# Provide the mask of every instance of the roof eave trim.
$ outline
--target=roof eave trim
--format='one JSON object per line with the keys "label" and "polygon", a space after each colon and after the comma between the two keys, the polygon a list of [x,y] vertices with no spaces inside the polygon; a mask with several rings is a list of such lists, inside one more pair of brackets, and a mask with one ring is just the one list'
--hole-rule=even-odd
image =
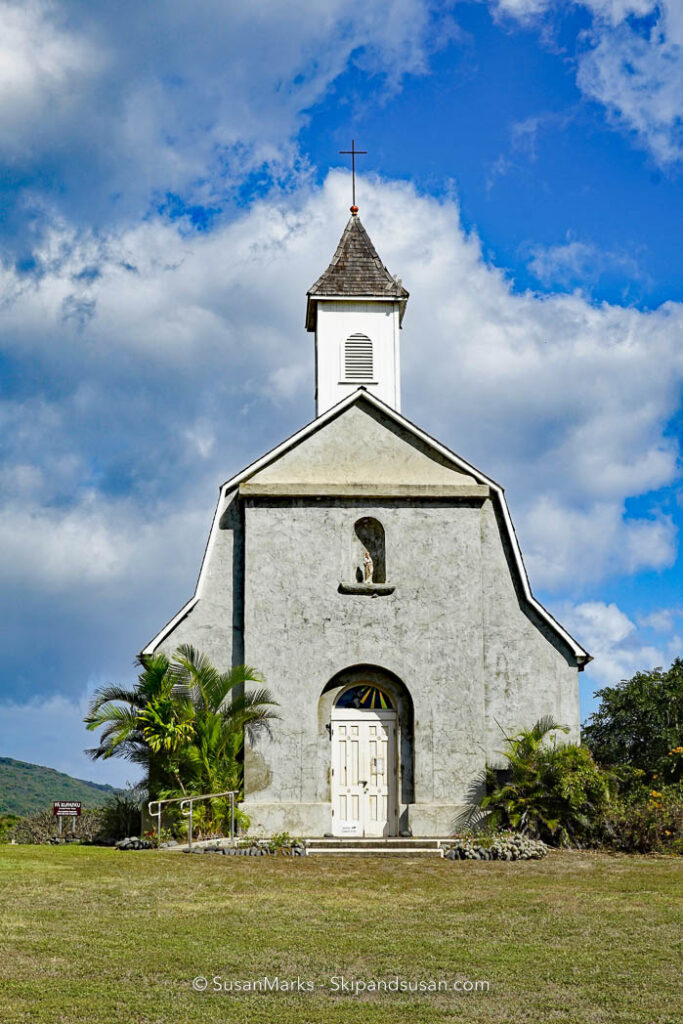
{"label": "roof eave trim", "polygon": [[200,599],[204,585],[205,571],[208,566],[213,549],[216,542],[220,520],[229,492],[224,490],[222,485],[219,489],[219,496],[216,506],[208,539],[205,548],[193,596],[180,610],[141,651],[141,656],[151,655],[175,628],[193,609]]}
{"label": "roof eave trim", "polygon": [[401,326],[409,297],[407,291],[403,296],[368,294],[349,295],[345,294],[315,294],[310,291],[307,295],[307,302],[305,322],[305,327],[308,332],[313,332],[316,328],[316,309],[314,305],[318,302],[333,301],[354,302],[358,301],[367,302],[388,302],[397,304],[399,308],[399,324]]}
{"label": "roof eave trim", "polygon": [[179,611],[140,652],[140,657],[153,655],[158,647],[163,641],[173,630],[193,609],[199,599],[196,593]]}

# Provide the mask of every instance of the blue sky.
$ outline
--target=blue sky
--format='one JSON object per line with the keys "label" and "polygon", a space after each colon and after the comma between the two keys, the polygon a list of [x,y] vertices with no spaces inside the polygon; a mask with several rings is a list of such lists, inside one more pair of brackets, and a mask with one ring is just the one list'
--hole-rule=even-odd
{"label": "blue sky", "polygon": [[596,687],[673,659],[682,649],[680,433],[683,372],[681,238],[683,11],[676,0],[503,0],[433,4],[426,0],[226,3],[97,4],[0,1],[0,379],[0,517],[1,607],[5,632],[0,718],[0,753],[101,780],[123,782],[132,772],[122,763],[91,764],[81,751],[90,741],[80,722],[90,693],[105,681],[133,681],[135,654],[192,592],[219,483],[314,415],[311,337],[303,330],[306,290],[328,262],[348,215],[350,184],[342,150],[352,139],[369,154],[358,161],[361,216],[382,257],[412,292],[403,332],[403,407],[409,417],[504,484],[536,594],[596,657],[581,679],[583,715],[590,713]]}

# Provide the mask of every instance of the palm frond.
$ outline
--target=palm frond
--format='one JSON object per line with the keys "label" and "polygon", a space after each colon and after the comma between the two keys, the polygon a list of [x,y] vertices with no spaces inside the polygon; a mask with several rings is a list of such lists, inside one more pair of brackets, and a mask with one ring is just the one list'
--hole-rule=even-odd
{"label": "palm frond", "polygon": [[454,818],[451,823],[451,831],[455,833],[463,831],[471,831],[475,832],[480,831],[487,827],[491,820],[493,813],[491,810],[484,809],[476,804],[466,804]]}
{"label": "palm frond", "polygon": [[544,739],[548,733],[558,731],[567,734],[569,731],[568,727],[561,725],[554,719],[552,715],[547,715],[540,718],[534,725],[528,734],[534,739],[539,742]]}

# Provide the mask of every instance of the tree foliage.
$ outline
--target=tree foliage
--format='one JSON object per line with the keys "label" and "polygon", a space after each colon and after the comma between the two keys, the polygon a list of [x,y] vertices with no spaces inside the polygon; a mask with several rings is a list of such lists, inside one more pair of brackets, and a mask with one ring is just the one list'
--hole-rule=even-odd
{"label": "tree foliage", "polygon": [[[239,666],[226,673],[219,672],[208,658],[189,645],[182,645],[170,659],[162,654],[140,659],[141,670],[136,687],[131,689],[110,685],[99,690],[94,697],[85,720],[89,730],[101,729],[99,745],[88,752],[93,758],[123,757],[143,767],[145,771],[144,785],[152,799],[227,791],[241,793],[243,782],[242,760],[245,740],[252,744],[262,735],[269,734],[276,704],[258,672],[247,666]],[[224,816],[226,801],[216,801],[209,812],[197,811],[198,818]]]}
{"label": "tree foliage", "polygon": [[456,822],[456,827],[472,827],[509,828],[552,843],[585,842],[600,819],[612,795],[613,783],[611,776],[596,765],[588,749],[582,746],[557,742],[557,734],[569,731],[548,716],[537,722],[532,728],[506,738],[503,753],[508,767],[503,773],[488,765],[484,778],[479,780],[480,798],[472,803]]}
{"label": "tree foliage", "polygon": [[644,773],[648,780],[657,779],[669,782],[678,782],[683,777],[683,661],[678,657],[667,672],[658,667],[650,672],[637,672],[632,678],[597,691],[596,695],[601,701],[598,710],[591,715],[582,731],[583,738],[598,763],[610,766],[625,766]]}

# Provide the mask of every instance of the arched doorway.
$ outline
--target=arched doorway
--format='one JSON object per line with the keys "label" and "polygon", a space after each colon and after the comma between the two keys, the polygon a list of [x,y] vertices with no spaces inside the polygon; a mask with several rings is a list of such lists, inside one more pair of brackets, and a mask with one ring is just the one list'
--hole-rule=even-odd
{"label": "arched doorway", "polygon": [[331,711],[331,769],[332,833],[337,836],[377,837],[395,835],[397,831],[398,789],[397,711],[391,695],[387,690],[368,680],[354,683],[344,688],[337,696]]}

